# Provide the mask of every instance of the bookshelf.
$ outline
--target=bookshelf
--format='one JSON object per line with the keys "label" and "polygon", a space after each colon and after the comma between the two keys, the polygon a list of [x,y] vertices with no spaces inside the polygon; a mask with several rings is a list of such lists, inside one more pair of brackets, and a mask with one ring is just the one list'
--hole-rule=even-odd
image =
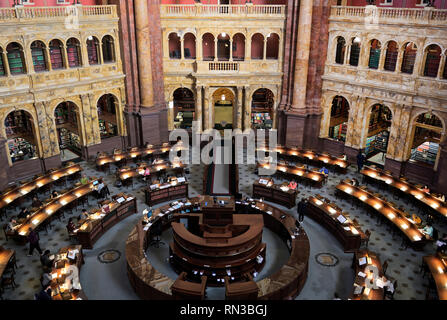
{"label": "bookshelf", "polygon": [[87,43],[87,48],[89,63],[91,65],[98,64],[99,62],[98,57],[98,53],[97,44],[95,40],[89,40]]}
{"label": "bookshelf", "polygon": [[18,161],[30,159],[36,157],[36,147],[25,139],[24,138],[16,137],[18,138],[8,139],[8,141],[7,141],[11,158],[11,159],[13,163]]}
{"label": "bookshelf", "polygon": [[346,141],[347,125],[348,127],[347,123],[342,123],[342,124],[332,127],[330,127],[329,132],[329,137],[333,139],[345,142]]}
{"label": "bookshelf", "polygon": [[357,44],[353,44],[351,47],[350,61],[350,65],[353,66],[358,66],[359,62],[360,50],[360,46]]}
{"label": "bookshelf", "polygon": [[62,69],[63,67],[63,60],[61,47],[58,45],[50,45],[50,56],[52,68],[56,70],[57,69]]}
{"label": "bookshelf", "polygon": [[114,124],[110,122],[100,119],[99,120],[99,125],[101,138],[105,138],[118,135],[117,130],[117,126]]}
{"label": "bookshelf", "polygon": [[80,65],[79,53],[79,49],[77,45],[72,43],[69,43],[67,46],[67,54],[69,66],[71,68],[79,67]]}
{"label": "bookshelf", "polygon": [[404,73],[411,74],[413,73],[416,57],[416,50],[408,52],[404,52],[402,63],[401,71]]}
{"label": "bookshelf", "polygon": [[411,151],[411,160],[414,160],[427,163],[434,165],[435,164],[439,148],[439,144],[431,142],[425,142],[419,146]]}
{"label": "bookshelf", "polygon": [[369,68],[374,69],[378,69],[380,57],[381,51],[381,49],[375,49],[371,48],[370,52],[369,67]]}
{"label": "bookshelf", "polygon": [[73,126],[77,127],[77,113],[75,108],[66,102],[65,104],[60,106],[56,108],[55,115],[56,124],[57,126],[62,125],[67,123],[71,123]]}
{"label": "bookshelf", "polygon": [[59,130],[58,128],[59,138],[59,143],[61,148],[67,148],[72,151],[76,153],[81,153],[81,149],[80,138],[76,133],[71,132],[66,128],[60,128]]}
{"label": "bookshelf", "polygon": [[253,94],[252,101],[252,113],[251,115],[252,125],[255,128],[270,129],[272,128],[272,113],[274,101],[274,97],[272,92],[267,89],[259,89]]}
{"label": "bookshelf", "polygon": [[384,69],[388,71],[395,71],[397,60],[398,52],[396,48],[392,51],[389,46],[386,56],[385,60]]}
{"label": "bookshelf", "polygon": [[25,73],[25,70],[22,55],[20,48],[16,47],[12,47],[8,52],[7,56],[9,64],[11,75],[17,74],[21,74]]}
{"label": "bookshelf", "polygon": [[0,49],[0,76],[4,76],[6,75],[3,59],[2,51]]}
{"label": "bookshelf", "polygon": [[35,72],[39,72],[46,71],[46,66],[45,59],[44,50],[40,44],[35,45],[31,50],[32,54],[32,58]]}

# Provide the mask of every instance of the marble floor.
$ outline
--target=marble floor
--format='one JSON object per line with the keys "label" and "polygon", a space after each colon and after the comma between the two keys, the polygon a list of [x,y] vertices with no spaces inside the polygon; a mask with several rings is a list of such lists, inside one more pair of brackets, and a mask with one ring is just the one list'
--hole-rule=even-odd
{"label": "marble floor", "polygon": [[[405,300],[424,300],[428,280],[419,273],[419,267],[423,256],[434,253],[435,249],[434,245],[427,245],[423,251],[417,252],[410,248],[405,250],[400,248],[401,240],[399,236],[393,237],[384,225],[378,225],[375,217],[368,216],[364,210],[346,201],[335,198],[335,187],[341,179],[355,177],[361,182],[361,178],[355,167],[350,167],[346,175],[341,175],[331,172],[327,183],[320,190],[300,185],[298,200],[318,193],[330,199],[359,221],[364,231],[368,229],[372,232],[369,249],[379,254],[382,262],[388,259],[389,265],[387,274],[399,281],[394,299]],[[112,228],[97,241],[92,250],[84,250],[85,262],[80,273],[82,287],[89,299],[133,300],[138,298],[131,287],[127,278],[124,252],[125,240],[141,216],[137,214],[127,218]],[[303,226],[309,236],[311,250],[310,254],[308,279],[297,300],[332,299],[336,291],[344,300],[350,295],[355,274],[351,268],[352,254],[344,253],[341,246],[334,237],[317,223],[309,218],[305,218]],[[18,268],[16,276],[17,289],[7,289],[3,295],[4,299],[17,300],[32,299],[40,289],[40,278],[42,270],[37,252],[31,257],[27,257],[28,246],[17,245],[13,240],[6,241],[3,232],[0,236],[0,245],[16,250]],[[80,162],[89,177],[104,177],[112,195],[123,191],[133,194],[137,199],[139,213],[147,207],[144,203],[143,183],[138,182],[132,187],[114,188],[115,176],[96,171],[94,163]],[[61,221],[55,221],[51,230],[40,234],[40,242],[42,249],[49,249],[53,253],[70,243],[65,227],[68,215]],[[264,234],[267,247],[272,249],[268,257],[271,262],[264,272],[272,272],[279,267],[287,256],[283,254],[281,244],[267,230]],[[240,165],[240,192],[245,196],[250,196],[252,192],[252,182],[258,178],[254,173],[255,165]],[[202,193],[203,166],[191,165],[187,177],[190,183],[189,196],[193,197]],[[393,199],[392,193],[369,184],[370,188],[384,195],[394,202],[404,207],[410,212],[418,213],[419,208],[413,207],[404,199]],[[115,263],[103,264],[97,259],[102,250],[116,249],[122,254]],[[158,254],[153,250],[154,264],[169,276],[175,277],[170,268],[161,249]],[[333,268],[317,264],[315,256],[320,253],[329,253],[338,257],[338,263]],[[447,232],[446,220],[434,224],[441,234]],[[272,204],[297,217],[296,208],[288,209],[276,204]],[[217,292],[209,292],[209,299],[218,299],[222,295]],[[8,211],[8,218],[18,213],[19,209]],[[89,206],[96,207],[96,199],[91,198]],[[81,207],[70,216],[77,217],[80,213]],[[163,234],[165,243],[169,242],[169,234]],[[276,183],[284,180],[275,178]]]}

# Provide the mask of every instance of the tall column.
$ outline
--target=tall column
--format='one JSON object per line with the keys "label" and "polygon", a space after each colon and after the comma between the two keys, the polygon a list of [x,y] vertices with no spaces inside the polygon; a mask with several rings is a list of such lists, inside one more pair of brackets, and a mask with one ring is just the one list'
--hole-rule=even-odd
{"label": "tall column", "polygon": [[99,40],[99,46],[98,44],[99,50],[99,64],[102,64],[100,65],[104,64],[103,49],[102,40]]}
{"label": "tall column", "polygon": [[381,48],[381,52],[379,62],[378,70],[384,70],[385,59],[386,57],[386,51],[388,51],[384,48]]}
{"label": "tall column", "polygon": [[11,74],[10,71],[9,62],[7,56],[6,50],[5,49],[2,53],[3,60],[4,64],[5,74],[8,78]]}
{"label": "tall column", "polygon": [[197,93],[196,94],[196,100],[195,113],[196,111],[195,117],[196,122],[197,120],[198,126],[198,132],[202,132],[202,108],[202,86],[197,86],[196,89]]}
{"label": "tall column", "polygon": [[312,0],[302,0],[300,4],[299,23],[298,29],[297,46],[296,60],[293,95],[293,100],[291,108],[295,110],[305,110],[306,106],[306,97],[308,69],[310,49],[312,18],[312,13],[313,7]]}
{"label": "tall column", "polygon": [[214,47],[214,61],[218,61],[218,35],[217,35],[214,40],[215,40]]}
{"label": "tall column", "polygon": [[64,62],[64,67],[65,69],[69,69],[69,65],[67,52],[67,48],[65,44],[63,44],[62,50],[62,54]]}
{"label": "tall column", "polygon": [[[26,72],[29,74],[33,74],[35,73],[32,56],[31,51],[32,50],[23,50],[25,60]],[[30,44],[24,41],[25,47],[25,48],[29,48],[30,46]]]}
{"label": "tall column", "polygon": [[401,73],[402,64],[403,58],[403,50],[399,50],[396,64],[396,68],[395,72],[399,74]]}
{"label": "tall column", "polygon": [[181,60],[185,59],[184,58],[184,36],[182,36],[181,41]]}
{"label": "tall column", "polygon": [[249,86],[245,86],[244,88],[245,94],[244,117],[244,130],[251,129],[251,104],[249,91],[250,87]]}
{"label": "tall column", "polygon": [[147,0],[134,0],[135,8],[135,14],[136,30],[138,61],[141,104],[144,107],[150,107],[154,105],[152,81],[152,75],[150,43],[149,21]]}
{"label": "tall column", "polygon": [[249,34],[245,34],[246,39],[245,40],[245,61],[249,61],[251,58],[251,38]]}
{"label": "tall column", "polygon": [[234,39],[230,38],[230,61],[233,61],[233,40]]}
{"label": "tall column", "polygon": [[163,44],[164,46],[163,51],[163,55],[164,59],[169,59],[169,36],[168,34],[164,34],[163,39]]}
{"label": "tall column", "polygon": [[50,53],[49,48],[47,45],[45,48],[45,57],[47,65],[47,70],[51,72],[53,70],[52,67]]}
{"label": "tall column", "polygon": [[238,86],[237,89],[237,106],[235,120],[235,128],[242,130],[243,130],[242,124],[243,112],[242,110],[243,106],[243,88],[242,86]]}
{"label": "tall column", "polygon": [[425,61],[426,57],[426,53],[422,50],[417,50],[417,52],[415,60],[413,72],[412,76],[415,77],[419,76],[419,75],[423,74]]}
{"label": "tall column", "polygon": [[204,119],[203,124],[203,129],[205,130],[210,129],[210,124],[209,117],[210,111],[209,113],[210,104],[210,100],[211,100],[209,96],[209,88],[210,87],[206,86],[204,88],[204,104],[203,115]]}
{"label": "tall column", "polygon": [[198,61],[202,61],[203,59],[203,41],[201,33],[198,33],[196,39],[196,60]]}
{"label": "tall column", "polygon": [[438,70],[437,79],[442,79],[443,73],[446,63],[446,55],[447,54],[443,53],[441,54],[441,58]]}
{"label": "tall column", "polygon": [[[89,66],[89,62],[87,46],[87,42],[85,41],[80,45],[81,51],[81,59],[82,65],[83,67],[87,67]],[[81,38],[82,40],[82,35]],[[117,49],[118,51],[118,48]]]}
{"label": "tall column", "polygon": [[344,63],[346,65],[350,64],[349,63],[349,59],[352,46],[350,45],[349,44],[346,48],[345,52]]}
{"label": "tall column", "polygon": [[263,54],[263,60],[266,60],[267,42],[267,38],[264,39]]}

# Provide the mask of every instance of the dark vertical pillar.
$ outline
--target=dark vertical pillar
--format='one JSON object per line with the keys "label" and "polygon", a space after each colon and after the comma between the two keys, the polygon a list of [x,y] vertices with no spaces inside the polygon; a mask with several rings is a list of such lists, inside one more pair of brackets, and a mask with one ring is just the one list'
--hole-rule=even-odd
{"label": "dark vertical pillar", "polygon": [[6,188],[9,182],[9,166],[8,157],[7,153],[8,151],[6,147],[6,140],[0,138],[0,168],[1,166],[0,175],[0,190],[2,190]]}

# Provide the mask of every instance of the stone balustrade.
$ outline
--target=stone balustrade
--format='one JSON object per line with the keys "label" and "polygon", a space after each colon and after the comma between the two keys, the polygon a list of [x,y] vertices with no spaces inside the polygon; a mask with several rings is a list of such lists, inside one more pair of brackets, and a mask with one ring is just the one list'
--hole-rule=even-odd
{"label": "stone balustrade", "polygon": [[66,19],[70,19],[76,17],[82,20],[95,20],[99,18],[118,18],[116,6],[112,5],[94,6],[72,5],[74,6],[46,7],[28,7],[18,6],[11,8],[0,8],[0,23],[14,22],[15,23],[30,20],[38,22],[40,21],[44,22],[49,20],[53,22],[54,20],[66,21]]}
{"label": "stone balustrade", "polygon": [[400,23],[418,25],[443,26],[447,25],[447,10],[427,8],[422,9],[406,8],[387,8],[372,6],[361,7],[357,6],[333,6],[331,9],[331,13],[330,20],[336,21],[364,22],[367,24],[402,24]]}
{"label": "stone balustrade", "polygon": [[272,17],[285,18],[286,10],[285,11],[286,6],[282,5],[255,5],[251,4],[241,5],[204,5],[199,3],[192,5],[161,5],[161,18],[172,17],[201,17],[206,16],[233,17],[267,17],[271,18]]}

